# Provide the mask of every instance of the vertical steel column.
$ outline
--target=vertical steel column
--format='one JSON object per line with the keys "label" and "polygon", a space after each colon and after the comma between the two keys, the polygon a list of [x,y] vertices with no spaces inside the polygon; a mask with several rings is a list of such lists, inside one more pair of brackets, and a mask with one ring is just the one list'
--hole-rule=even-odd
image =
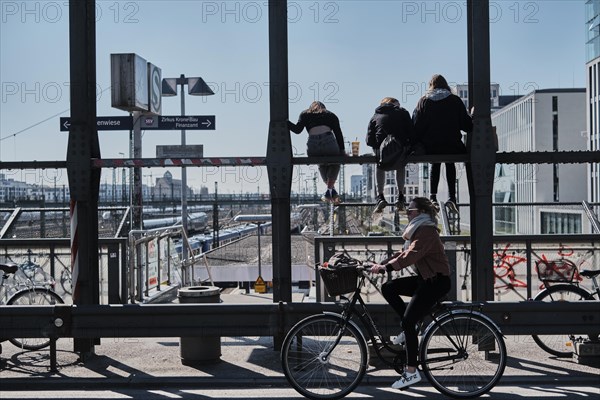
{"label": "vertical steel column", "polygon": [[491,124],[490,107],[490,59],[489,36],[489,0],[468,0],[468,9],[472,10],[468,18],[468,31],[470,38],[469,76],[472,80],[469,85],[472,90],[472,105],[476,108],[473,117],[473,130],[468,136],[468,149],[470,156],[470,161],[467,165],[467,174],[469,186],[471,208],[470,209],[471,224],[472,268],[473,278],[472,285],[473,299],[478,301],[493,300],[493,258],[492,254],[493,242],[492,199],[494,171],[496,157]]}
{"label": "vertical steel column", "polygon": [[[101,158],[96,123],[96,52],[95,21],[95,2],[90,0],[69,0],[69,6],[71,124],[69,135],[67,154],[67,169],[71,200],[72,219],[71,232],[72,267],[74,280],[73,301],[75,305],[92,305],[99,304],[98,244],[98,199],[100,179],[100,170],[93,170],[91,166],[91,158]],[[84,359],[87,355],[93,353],[95,339],[75,338],[74,351],[79,352]]]}
{"label": "vertical steel column", "polygon": [[288,102],[287,0],[269,0],[269,43],[270,119],[266,161],[271,195],[273,251],[273,302],[290,302],[292,298],[291,293],[291,251],[290,196],[292,177],[292,155],[291,140],[287,124],[289,115]]}

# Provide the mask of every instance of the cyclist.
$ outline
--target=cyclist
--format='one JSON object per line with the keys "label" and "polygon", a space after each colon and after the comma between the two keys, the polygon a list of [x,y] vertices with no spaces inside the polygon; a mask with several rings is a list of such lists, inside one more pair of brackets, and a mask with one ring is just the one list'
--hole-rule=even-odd
{"label": "cyclist", "polygon": [[[436,215],[436,208],[432,201],[423,197],[417,197],[412,200],[406,210],[409,222],[402,235],[405,240],[403,250],[396,253],[383,264],[372,264],[371,273],[383,273],[387,271],[401,270],[414,264],[417,274],[388,281],[382,287],[382,295],[401,318],[403,331],[393,340],[393,344],[400,344],[406,341],[407,365],[400,379],[393,383],[392,387],[398,389],[406,387],[420,381],[421,377],[417,369],[418,340],[416,325],[450,289],[449,263],[439,236],[439,230]],[[407,306],[400,296],[412,296]]]}

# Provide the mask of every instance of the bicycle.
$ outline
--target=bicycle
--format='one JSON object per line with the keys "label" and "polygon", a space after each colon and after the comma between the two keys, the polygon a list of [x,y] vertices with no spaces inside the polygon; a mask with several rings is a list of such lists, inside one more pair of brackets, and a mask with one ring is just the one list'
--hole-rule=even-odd
{"label": "bicycle", "polygon": [[[361,289],[367,280],[375,284],[362,265],[334,269],[321,267],[319,271],[330,296],[340,296],[342,308],[341,313],[326,312],[307,317],[293,326],[284,339],[281,352],[283,371],[288,381],[297,392],[310,399],[339,399],[351,393],[360,383],[366,373],[369,357],[367,337],[381,362],[402,374],[406,360],[406,355],[403,347],[393,346],[383,335],[371,316],[361,295]],[[507,360],[507,353],[503,336],[496,324],[488,317],[481,313],[482,304],[464,304],[438,303],[430,313],[431,321],[422,332],[419,350],[419,367],[432,385],[443,394],[456,398],[472,398],[480,396],[491,390],[503,375]],[[356,318],[360,321],[364,330],[359,327]],[[390,356],[384,355],[385,350]]]}
{"label": "bicycle", "polygon": [[[3,295],[0,299],[0,304],[11,305],[47,305],[64,304],[63,299],[50,288],[54,285],[53,281],[47,282],[42,285],[32,280],[31,276],[31,266],[27,261],[21,265],[13,263],[0,263],[0,285]],[[9,338],[8,340],[14,345],[22,349],[31,350],[39,350],[50,345],[50,338]],[[5,281],[12,275],[15,284],[9,286]]]}
{"label": "bicycle", "polygon": [[[597,279],[600,271],[584,270],[579,272],[577,266],[571,261],[567,259],[562,259],[551,261],[544,259],[536,261],[536,269],[539,278],[545,288],[535,296],[533,300],[538,301],[570,301],[591,300],[600,299],[600,288]],[[558,357],[571,357],[573,353],[572,346],[577,341],[583,341],[584,338],[570,334],[565,336],[563,335],[534,335],[532,336],[537,345],[545,351]],[[581,277],[591,279],[593,292],[590,292],[578,284]],[[600,332],[592,332],[587,335],[589,339],[597,342]]]}

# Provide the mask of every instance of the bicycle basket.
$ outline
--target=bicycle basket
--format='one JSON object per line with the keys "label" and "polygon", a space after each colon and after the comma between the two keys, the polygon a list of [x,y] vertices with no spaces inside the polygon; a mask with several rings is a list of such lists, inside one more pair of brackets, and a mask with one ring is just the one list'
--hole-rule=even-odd
{"label": "bicycle basket", "polygon": [[575,264],[569,260],[565,259],[559,259],[557,260],[540,260],[536,262],[536,269],[540,280],[546,282],[572,282],[577,268]]}
{"label": "bicycle basket", "polygon": [[330,296],[336,296],[352,292],[357,288],[358,279],[358,273],[354,266],[343,266],[343,265],[336,268],[319,268],[320,275]]}

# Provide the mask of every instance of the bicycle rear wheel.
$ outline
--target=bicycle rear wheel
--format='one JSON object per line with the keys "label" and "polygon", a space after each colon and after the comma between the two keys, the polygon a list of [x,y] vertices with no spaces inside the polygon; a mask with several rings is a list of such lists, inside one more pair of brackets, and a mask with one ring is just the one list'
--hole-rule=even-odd
{"label": "bicycle rear wheel", "polygon": [[478,397],[486,393],[494,387],[502,376],[507,362],[506,347],[502,336],[496,327],[485,318],[466,311],[453,313],[443,317],[425,334],[420,347],[420,356],[424,374],[435,388],[442,393],[453,398],[471,398]]}
{"label": "bicycle rear wheel", "polygon": [[[536,301],[544,301],[548,302],[559,301],[570,301],[593,300],[593,295],[580,287],[568,284],[558,284],[549,287],[538,294],[534,299]],[[573,353],[573,348],[576,335],[570,334],[566,335],[532,335],[533,338],[537,345],[545,351],[558,357],[571,357]],[[590,339],[598,338],[598,333],[588,335]]]}
{"label": "bicycle rear wheel", "polygon": [[[48,305],[63,304],[64,302],[60,296],[54,292],[48,289],[33,287],[35,288],[26,289],[16,293],[8,300],[7,305]],[[38,350],[50,345],[50,338],[12,338],[8,340],[14,345],[22,349],[31,350]]]}
{"label": "bicycle rear wheel", "polygon": [[361,381],[366,371],[368,360],[368,355],[366,342],[361,332],[353,325],[345,324],[340,316],[322,314],[309,317],[297,323],[287,335],[283,343],[281,353],[283,370],[287,379],[294,389],[304,396],[310,399],[339,399],[352,392]]}

